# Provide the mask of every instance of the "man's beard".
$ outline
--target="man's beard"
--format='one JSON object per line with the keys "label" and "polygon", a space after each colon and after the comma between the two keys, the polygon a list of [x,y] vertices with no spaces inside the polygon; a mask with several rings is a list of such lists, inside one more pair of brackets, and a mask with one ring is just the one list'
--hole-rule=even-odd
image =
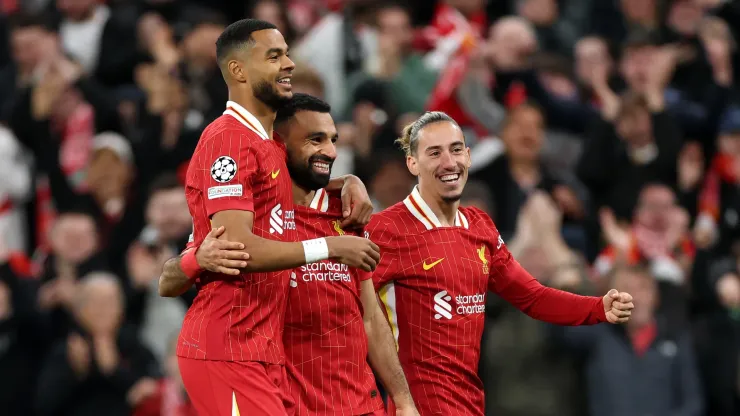
{"label": "man's beard", "polygon": [[447,203],[452,203],[460,201],[462,197],[462,193],[459,194],[450,196],[444,196],[443,195],[442,200]]}
{"label": "man's beard", "polygon": [[266,81],[261,81],[254,85],[253,84],[254,97],[275,111],[278,111],[279,109],[290,101],[290,97],[283,97],[277,92],[274,86]]}
{"label": "man's beard", "polygon": [[315,162],[324,162],[330,164],[330,172],[333,160],[325,156],[317,155],[309,157],[307,164],[300,162],[295,163],[291,162],[288,167],[291,178],[298,186],[306,190],[314,191],[326,187],[330,180],[330,174],[320,174],[315,172],[312,168],[312,164]]}

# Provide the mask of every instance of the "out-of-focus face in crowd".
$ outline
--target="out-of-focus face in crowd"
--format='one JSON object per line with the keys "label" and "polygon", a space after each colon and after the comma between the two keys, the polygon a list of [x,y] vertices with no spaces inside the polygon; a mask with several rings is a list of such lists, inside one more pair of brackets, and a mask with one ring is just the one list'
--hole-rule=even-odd
{"label": "out-of-focus face in crowd", "polygon": [[403,160],[394,159],[385,159],[377,172],[370,182],[370,191],[374,198],[379,202],[380,206],[375,208],[383,209],[403,200],[410,192],[414,184],[415,180],[410,174]]}
{"label": "out-of-focus face in crowd", "polygon": [[616,130],[620,137],[628,143],[628,145],[639,148],[648,144],[652,143],[653,139],[651,115],[643,98],[637,95],[629,94],[623,101],[622,108],[616,121]]}
{"label": "out-of-focus face in crowd", "polygon": [[621,0],[621,10],[623,14],[628,21],[646,24],[654,21],[656,16],[657,9],[655,0]]}
{"label": "out-of-focus face in crowd", "polygon": [[164,189],[153,193],[148,202],[147,210],[146,214],[148,223],[158,231],[158,237],[163,241],[175,241],[190,233],[192,224],[192,220],[188,208],[184,189],[181,187],[176,187],[171,189]]}
{"label": "out-of-focus face in crowd", "polygon": [[589,36],[580,39],[575,46],[575,72],[579,81],[585,85],[591,86],[593,82],[593,77],[595,73],[600,65],[606,65],[605,71],[607,75],[612,72],[613,62],[608,49],[607,43],[601,38],[593,36]]}
{"label": "out-of-focus face in crowd", "polygon": [[49,34],[45,29],[40,26],[19,27],[12,31],[10,41],[13,59],[22,72],[30,71],[37,67],[44,58],[43,49],[44,43],[48,41]]}
{"label": "out-of-focus face in crowd", "polygon": [[66,213],[59,215],[51,230],[50,242],[53,253],[60,258],[73,264],[78,264],[92,256],[98,250],[98,234],[96,224],[91,216],[79,213]]}
{"label": "out-of-focus face in crowd", "polygon": [[658,305],[659,299],[656,282],[652,275],[648,272],[641,269],[626,268],[615,270],[611,286],[620,290],[632,294],[634,305],[641,305],[633,310],[628,326],[635,328],[639,328],[651,323],[655,317],[654,312]]}
{"label": "out-of-focus face in crowd", "polygon": [[122,321],[123,315],[123,296],[121,288],[115,276],[101,272],[94,272],[84,277],[77,286],[77,290],[74,315],[83,328],[90,332],[93,336],[101,334],[115,334]]}
{"label": "out-of-focus face in crowd", "polygon": [[252,17],[269,22],[274,24],[280,32],[284,34],[289,33],[288,24],[284,19],[285,15],[282,11],[280,4],[276,1],[272,0],[260,0],[255,4]]}
{"label": "out-of-focus face in crowd", "polygon": [[379,11],[376,18],[379,32],[381,36],[388,36],[395,44],[400,45],[400,51],[410,51],[413,39],[413,33],[410,18],[406,11],[399,7],[387,7]]}
{"label": "out-of-focus face in crowd", "polygon": [[559,8],[556,0],[526,0],[518,2],[518,14],[531,22],[536,26],[545,27],[549,26],[556,22],[559,15]]}
{"label": "out-of-focus face in crowd", "polygon": [[662,185],[651,185],[645,187],[640,194],[635,214],[635,220],[639,225],[652,230],[663,232],[668,229],[674,216],[677,207],[674,192],[669,188]]}
{"label": "out-of-focus face in crowd", "polygon": [[637,92],[644,92],[650,81],[649,72],[653,64],[653,59],[657,52],[658,48],[654,45],[640,45],[630,46],[624,49],[620,67],[621,73],[630,89]]}
{"label": "out-of-focus face in crowd", "polygon": [[543,145],[544,135],[544,117],[539,109],[530,105],[523,105],[510,111],[507,121],[503,129],[501,137],[506,147],[508,157],[515,161],[525,161],[529,162],[536,161],[539,157]]}

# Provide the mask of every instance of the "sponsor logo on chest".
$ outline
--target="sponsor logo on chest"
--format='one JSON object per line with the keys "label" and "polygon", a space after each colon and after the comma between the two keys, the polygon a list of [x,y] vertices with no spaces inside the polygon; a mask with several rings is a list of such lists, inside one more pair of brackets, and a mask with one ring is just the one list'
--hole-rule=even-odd
{"label": "sponsor logo on chest", "polygon": [[276,234],[280,235],[284,234],[285,230],[296,230],[295,219],[295,214],[293,210],[285,211],[282,208],[281,204],[277,204],[271,209],[269,218],[270,230],[269,228],[270,234]]}
{"label": "sponsor logo on chest", "polygon": [[466,295],[456,295],[454,297],[445,290],[442,290],[434,295],[433,299],[434,319],[439,320],[444,319],[451,320],[454,315],[470,315],[481,314],[485,312],[485,307],[486,293],[481,293]]}
{"label": "sponsor logo on chest", "polygon": [[317,262],[301,266],[298,271],[291,274],[291,278],[290,287],[297,287],[299,280],[306,283],[321,282],[344,282],[348,283],[352,282],[349,267],[346,265],[334,262]]}

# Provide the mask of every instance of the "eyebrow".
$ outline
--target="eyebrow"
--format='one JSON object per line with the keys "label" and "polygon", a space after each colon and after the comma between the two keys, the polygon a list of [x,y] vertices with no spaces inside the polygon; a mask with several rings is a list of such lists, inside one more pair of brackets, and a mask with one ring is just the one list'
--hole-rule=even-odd
{"label": "eyebrow", "polygon": [[[430,146],[426,148],[425,147],[425,151],[434,150],[438,150],[443,148],[445,146],[437,145],[435,146]],[[456,141],[452,143],[448,146],[452,146],[463,145],[464,147],[464,142],[462,141]]]}
{"label": "eyebrow", "polygon": [[289,50],[289,48],[284,49],[282,48],[269,48],[265,54],[267,56],[268,56],[275,53],[279,54],[283,54],[288,52]]}
{"label": "eyebrow", "polygon": [[329,137],[330,139],[337,138],[338,138],[338,133],[334,133],[333,135],[330,135],[325,132],[315,131],[317,132],[311,132],[306,135],[306,138],[325,137]]}

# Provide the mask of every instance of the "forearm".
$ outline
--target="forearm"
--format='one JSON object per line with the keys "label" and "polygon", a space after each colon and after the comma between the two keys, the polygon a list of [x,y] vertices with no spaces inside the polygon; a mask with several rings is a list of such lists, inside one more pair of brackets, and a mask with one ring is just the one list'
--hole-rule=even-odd
{"label": "forearm", "polygon": [[181,264],[181,257],[177,256],[168,260],[164,265],[159,280],[159,295],[165,297],[176,297],[181,295],[187,291],[193,284],[193,280],[184,273]]}
{"label": "forearm", "polygon": [[[304,265],[307,263],[303,242],[284,242],[258,237],[244,227],[227,227],[222,238],[228,241],[237,242],[244,244],[244,251],[250,255],[250,260],[247,265],[243,270],[249,272],[266,272],[291,269]],[[212,227],[217,227],[223,224],[214,223]]]}
{"label": "forearm", "polygon": [[365,323],[366,332],[368,337],[369,348],[368,352],[370,364],[375,371],[397,407],[402,407],[411,406],[413,402],[407,381],[400,363],[394,338],[392,333],[388,324],[380,312],[377,312],[370,320]]}
{"label": "forearm", "polygon": [[498,280],[502,283],[494,283],[493,291],[532,318],[558,325],[590,325],[606,321],[602,298],[582,296],[543,286],[515,261],[511,260],[506,268],[502,268],[494,280]]}

